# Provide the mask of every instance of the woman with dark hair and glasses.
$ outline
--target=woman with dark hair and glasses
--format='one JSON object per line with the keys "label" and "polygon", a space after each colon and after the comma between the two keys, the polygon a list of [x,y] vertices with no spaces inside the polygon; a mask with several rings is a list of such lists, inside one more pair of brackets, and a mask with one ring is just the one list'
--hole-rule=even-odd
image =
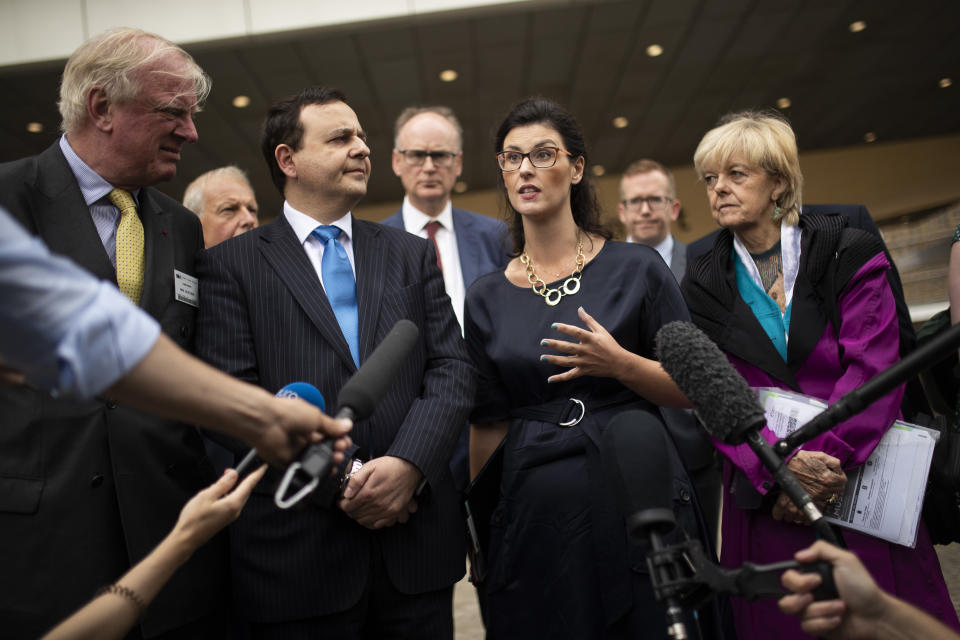
{"label": "woman with dark hair and glasses", "polygon": [[[646,410],[659,419],[658,405],[682,405],[686,400],[653,357],[655,333],[664,322],[689,319],[676,280],[657,253],[649,247],[610,241],[586,170],[587,154],[581,130],[572,115],[548,99],[532,98],[515,105],[496,132],[496,154],[514,246],[514,256],[505,269],[481,277],[467,290],[464,334],[480,377],[471,423],[471,476],[475,476],[501,442],[502,470],[498,503],[490,520],[485,579],[480,586],[488,638],[666,638],[664,608],[655,601],[645,563],[647,544],[629,539],[612,490],[604,485],[598,444],[609,419],[626,410]],[[672,488],[678,527],[710,546],[689,479],[669,436],[667,449],[651,447],[648,455],[673,463]],[[719,637],[714,603],[699,614],[704,637]]]}

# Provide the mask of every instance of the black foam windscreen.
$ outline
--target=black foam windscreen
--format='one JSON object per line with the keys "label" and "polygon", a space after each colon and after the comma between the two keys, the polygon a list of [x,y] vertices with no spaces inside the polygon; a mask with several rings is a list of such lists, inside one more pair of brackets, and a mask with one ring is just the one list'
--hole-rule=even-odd
{"label": "black foam windscreen", "polygon": [[691,323],[678,321],[665,324],[656,334],[656,352],[661,365],[691,402],[708,432],[720,441],[734,445],[742,443],[751,429],[761,428],[765,422],[764,413],[755,393],[738,373],[719,349],[701,330]]}
{"label": "black foam windscreen", "polygon": [[419,331],[414,323],[406,319],[400,319],[357,371],[341,389],[338,395],[338,413],[345,408],[352,410],[354,420],[360,420],[369,417],[374,411],[376,405],[398,373],[404,362],[418,339]]}
{"label": "black foam windscreen", "polygon": [[600,444],[600,451],[605,480],[608,489],[614,491],[618,507],[626,519],[629,533],[634,536],[644,535],[650,528],[664,534],[675,527],[675,518],[672,508],[672,474],[667,447],[668,443],[663,424],[650,413],[643,411],[627,411],[614,417],[603,432]]}

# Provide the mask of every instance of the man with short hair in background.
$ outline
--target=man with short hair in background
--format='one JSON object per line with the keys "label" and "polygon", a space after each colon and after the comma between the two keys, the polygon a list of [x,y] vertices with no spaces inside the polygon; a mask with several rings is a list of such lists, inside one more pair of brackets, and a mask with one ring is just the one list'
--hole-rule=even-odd
{"label": "man with short hair in background", "polygon": [[383,224],[402,229],[433,241],[436,249],[446,288],[458,320],[462,328],[465,291],[479,276],[505,267],[508,261],[506,225],[502,221],[477,213],[451,207],[451,196],[454,186],[462,171],[462,127],[451,109],[443,106],[406,108],[397,118],[394,129],[395,143],[392,158],[393,171],[400,179],[406,193],[400,209],[384,220]]}
{"label": "man with short hair in background", "polygon": [[229,165],[211,170],[199,176],[188,185],[183,196],[183,205],[198,215],[202,225],[205,247],[210,248],[230,238],[237,236],[258,226],[258,206],[253,189],[244,171],[233,165]]}
{"label": "man with short hair in background", "polygon": [[[650,159],[642,159],[629,164],[620,180],[620,200],[617,211],[627,233],[626,241],[648,246],[656,250],[673,273],[679,283],[685,274],[687,245],[673,237],[670,225],[677,220],[681,210],[681,203],[677,197],[674,176],[663,164]],[[720,466],[712,443],[688,410],[661,408],[661,412],[677,446],[697,491],[701,510],[712,531],[718,531],[720,516],[720,497],[721,485]]]}
{"label": "man with short hair in background", "polygon": [[[401,180],[405,193],[401,208],[382,222],[386,225],[399,228],[431,240],[437,253],[437,261],[443,273],[445,288],[462,329],[465,291],[481,275],[504,268],[509,260],[507,227],[502,221],[477,213],[452,207],[451,196],[454,186],[462,171],[462,127],[451,109],[445,106],[407,107],[398,116],[394,128],[395,146],[392,156],[393,171]],[[450,463],[458,489],[463,490],[469,481],[468,457],[469,439],[469,426],[465,423]]]}
{"label": "man with short hair in background", "polygon": [[681,209],[681,203],[676,196],[675,181],[669,169],[654,160],[642,159],[630,164],[624,172],[620,184],[620,201],[618,205],[619,218],[626,228],[626,241],[647,245],[658,251],[679,282],[684,276],[686,265],[686,244],[677,240],[671,233],[671,224],[678,219]]}
{"label": "man with short hair in background", "polygon": [[[196,216],[151,186],[174,178],[182,149],[199,138],[192,118],[210,90],[210,79],[184,50],[159,36],[121,27],[101,34],[82,44],[68,59],[62,78],[59,105],[64,135],[40,155],[0,165],[0,203],[30,232],[41,237],[51,251],[66,256],[97,277],[116,284],[125,295],[160,322],[161,329],[181,348],[191,349],[198,296],[193,260],[202,248],[201,228]],[[116,405],[111,399],[61,400],[28,385],[0,386],[0,606],[0,635],[9,639],[36,638],[146,556],[169,531],[185,501],[215,479],[196,428]],[[222,638],[221,607],[226,586],[223,544],[211,543],[196,551],[146,611],[134,638]],[[106,361],[115,352],[106,333],[101,354]],[[128,598],[130,607],[140,607],[135,597],[114,590],[112,598]]]}

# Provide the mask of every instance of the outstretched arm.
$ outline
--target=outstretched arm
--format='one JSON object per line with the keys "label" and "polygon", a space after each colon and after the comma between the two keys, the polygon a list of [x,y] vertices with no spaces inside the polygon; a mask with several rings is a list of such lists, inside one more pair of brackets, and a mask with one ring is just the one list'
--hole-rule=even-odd
{"label": "outstretched arm", "polygon": [[[308,443],[320,440],[323,435],[336,438],[344,437],[353,425],[347,420],[335,420],[325,415],[317,408],[299,399],[275,397],[263,389],[236,379],[213,368],[181,350],[162,333],[147,355],[122,378],[108,390],[107,395],[123,403],[161,415],[212,428],[236,437],[256,448],[261,458],[276,465],[287,462]],[[335,455],[338,463],[343,461],[338,451]]]}
{"label": "outstretched arm", "polygon": [[155,549],[106,591],[94,599],[44,636],[44,640],[109,640],[122,638],[138,620],[143,611],[177,569],[189,559],[193,552],[219,531],[237,518],[255,485],[267,471],[265,465],[244,479],[232,493],[227,493],[237,482],[237,472],[229,468],[217,482],[195,495],[184,507],[174,528]]}

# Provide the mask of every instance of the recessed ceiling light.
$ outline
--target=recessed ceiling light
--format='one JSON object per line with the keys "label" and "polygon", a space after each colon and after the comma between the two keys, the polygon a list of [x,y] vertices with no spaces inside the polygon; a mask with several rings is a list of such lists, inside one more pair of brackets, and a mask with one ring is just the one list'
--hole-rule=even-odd
{"label": "recessed ceiling light", "polygon": [[650,57],[656,57],[660,56],[663,52],[663,47],[658,44],[650,44],[646,49],[646,54]]}
{"label": "recessed ceiling light", "polygon": [[850,32],[855,33],[861,32],[867,28],[866,22],[862,20],[858,20],[850,23],[849,28]]}
{"label": "recessed ceiling light", "polygon": [[43,131],[44,127],[42,123],[38,122],[29,122],[26,126],[27,131],[31,133],[39,133]]}
{"label": "recessed ceiling light", "polygon": [[612,123],[614,127],[620,129],[625,128],[630,124],[627,118],[623,116],[618,116],[613,118]]}
{"label": "recessed ceiling light", "polygon": [[458,72],[452,69],[447,69],[440,72],[439,77],[441,81],[446,82],[451,82],[455,81],[458,77]]}
{"label": "recessed ceiling light", "polygon": [[865,142],[870,143],[871,143],[877,140],[877,135],[876,133],[871,131],[864,134],[864,138]]}
{"label": "recessed ceiling light", "polygon": [[948,77],[944,77],[939,80],[938,85],[941,88],[947,88],[951,86],[952,84],[952,79]]}
{"label": "recessed ceiling light", "polygon": [[458,181],[454,184],[453,191],[459,194],[466,192],[468,189],[468,184],[463,181]]}
{"label": "recessed ceiling light", "polygon": [[789,108],[792,104],[790,98],[786,97],[780,97],[776,102],[777,107],[780,109],[785,109]]}
{"label": "recessed ceiling light", "polygon": [[249,105],[251,101],[249,97],[245,95],[237,95],[232,101],[233,106],[237,108],[245,108]]}
{"label": "recessed ceiling light", "polygon": [[607,172],[604,166],[599,164],[591,166],[591,172],[594,176],[598,177],[602,176]]}

